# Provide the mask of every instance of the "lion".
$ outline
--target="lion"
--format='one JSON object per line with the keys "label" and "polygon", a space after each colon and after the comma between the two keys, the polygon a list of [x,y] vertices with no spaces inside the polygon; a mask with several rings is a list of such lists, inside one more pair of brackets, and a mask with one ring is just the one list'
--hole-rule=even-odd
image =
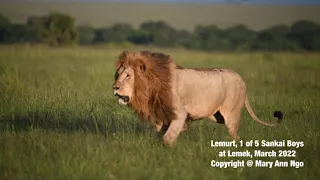
{"label": "lion", "polygon": [[277,122],[273,123],[267,123],[259,120],[250,106],[246,92],[246,84],[240,75],[233,70],[227,69],[207,68],[203,69],[185,68],[175,63],[170,56],[162,53],[145,51],[134,52],[122,51],[116,64],[115,81],[113,84],[113,89],[114,95],[118,97],[118,103],[133,108],[142,120],[154,124],[156,131],[163,134],[163,143],[170,146],[175,144],[180,133],[188,129],[188,124],[193,121],[208,118],[214,122],[225,124],[228,132],[231,137],[236,140],[240,139],[238,133],[241,113],[241,109],[245,106],[248,112],[253,119],[259,123],[266,126],[274,126],[280,123],[282,119],[282,115],[281,111],[274,111],[274,117],[278,118]]}

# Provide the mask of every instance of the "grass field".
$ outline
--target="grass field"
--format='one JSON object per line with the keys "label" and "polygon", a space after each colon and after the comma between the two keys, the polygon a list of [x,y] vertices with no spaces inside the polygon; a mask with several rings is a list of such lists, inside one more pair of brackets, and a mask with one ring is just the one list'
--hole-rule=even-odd
{"label": "grass field", "polygon": [[113,96],[111,86],[113,82],[114,65],[121,49],[85,48],[59,48],[55,49],[7,46],[0,49],[0,179],[115,179],[266,179],[317,179],[320,175],[319,171],[320,161],[320,133],[318,129],[320,125],[320,54],[260,53],[207,53],[168,49],[162,51],[171,55],[181,65],[189,67],[219,67],[232,68],[241,74],[247,82],[249,100],[258,117],[267,122],[273,122],[272,114],[274,110],[281,110],[284,114],[284,120],[279,126],[270,128],[262,126],[251,119],[247,112],[243,112],[240,134],[243,140],[291,140],[304,142],[304,148],[238,148],[237,150],[255,149],[268,150],[296,150],[296,158],[252,158],[273,161],[277,159],[283,161],[295,160],[304,162],[304,167],[298,168],[251,168],[247,167],[222,169],[210,167],[211,160],[226,161],[249,158],[218,157],[218,153],[227,148],[210,147],[210,140],[230,140],[224,125],[211,123],[209,119],[192,123],[188,132],[182,133],[175,148],[164,147],[158,140],[153,127],[140,123],[132,110],[117,104],[117,99]]}

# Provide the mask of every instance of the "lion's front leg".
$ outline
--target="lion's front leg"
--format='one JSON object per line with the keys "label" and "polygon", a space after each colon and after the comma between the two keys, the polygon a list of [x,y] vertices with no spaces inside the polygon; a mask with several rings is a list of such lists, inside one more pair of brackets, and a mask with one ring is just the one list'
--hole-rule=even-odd
{"label": "lion's front leg", "polygon": [[177,119],[172,120],[172,121],[169,126],[163,138],[164,144],[170,146],[174,146],[179,135],[183,130],[186,122],[187,114],[184,112],[182,112],[177,114]]}
{"label": "lion's front leg", "polygon": [[169,125],[167,125],[162,122],[157,122],[156,124],[155,122],[156,131],[157,131],[159,136],[163,136],[168,129]]}
{"label": "lion's front leg", "polygon": [[186,120],[182,130],[182,132],[187,131],[189,128],[189,124],[190,122]]}
{"label": "lion's front leg", "polygon": [[156,131],[159,133],[161,131],[163,124],[162,122],[157,122],[156,124],[155,122]]}

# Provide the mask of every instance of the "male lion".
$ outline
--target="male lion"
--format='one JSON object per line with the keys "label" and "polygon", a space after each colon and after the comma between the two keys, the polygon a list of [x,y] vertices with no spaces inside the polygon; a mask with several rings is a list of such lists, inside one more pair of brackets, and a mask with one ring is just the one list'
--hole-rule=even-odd
{"label": "male lion", "polygon": [[142,120],[151,122],[155,125],[158,132],[164,132],[163,140],[165,144],[172,145],[175,143],[179,133],[187,128],[188,122],[205,118],[208,118],[215,122],[222,123],[226,125],[228,131],[232,138],[239,140],[238,132],[240,121],[241,110],[244,105],[252,118],[261,124],[268,126],[273,126],[279,123],[282,118],[282,113],[278,111],[274,113],[274,117],[278,117],[278,123],[270,124],[261,121],[257,118],[249,104],[246,92],[246,85],[241,76],[229,69],[196,69],[184,68],[175,64],[169,56],[161,53],[155,53],[147,51],[135,52],[131,52],[123,51],[116,65],[115,81],[113,85],[114,95],[118,96],[118,104],[127,105],[135,110]]}

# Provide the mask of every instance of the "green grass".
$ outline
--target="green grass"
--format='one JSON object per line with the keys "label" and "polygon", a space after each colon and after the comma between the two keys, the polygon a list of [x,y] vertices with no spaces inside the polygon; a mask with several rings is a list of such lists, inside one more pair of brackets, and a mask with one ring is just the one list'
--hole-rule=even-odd
{"label": "green grass", "polygon": [[[305,147],[297,149],[297,158],[268,158],[271,160],[285,160],[294,159],[305,162],[305,166],[301,168],[255,168],[221,169],[209,167],[211,160],[227,161],[246,158],[228,158],[218,157],[218,152],[227,148],[210,148],[210,140],[230,140],[224,125],[215,124],[207,120],[199,121],[192,124],[188,132],[181,134],[177,146],[173,148],[164,147],[158,139],[153,127],[141,123],[132,110],[119,105],[112,93],[114,66],[121,49],[83,48],[59,48],[55,49],[9,46],[0,48],[0,179],[145,179],[290,179],[316,179],[320,174],[318,170],[320,163],[319,144],[320,110],[320,54],[260,53],[207,53],[168,49],[162,51],[171,55],[179,64],[189,67],[224,67],[234,69],[242,75],[247,83],[250,102],[258,117],[267,122],[273,122],[272,114],[274,110],[281,110],[284,114],[284,119],[281,125],[272,128],[262,126],[255,122],[243,110],[240,134],[243,140],[287,140],[304,141]],[[293,148],[273,148],[276,150]],[[265,151],[270,148],[257,148]],[[253,158],[267,160],[267,158]]]}

